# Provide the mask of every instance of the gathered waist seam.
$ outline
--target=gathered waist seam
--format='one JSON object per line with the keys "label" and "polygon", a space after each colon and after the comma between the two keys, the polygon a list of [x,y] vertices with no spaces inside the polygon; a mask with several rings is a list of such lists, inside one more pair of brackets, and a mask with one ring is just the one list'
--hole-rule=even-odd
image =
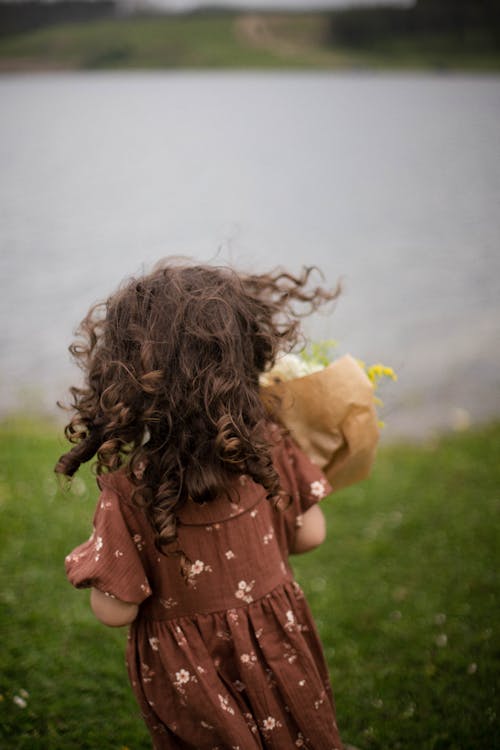
{"label": "gathered waist seam", "polygon": [[247,609],[267,598],[270,598],[274,592],[281,588],[284,589],[290,586],[297,586],[300,592],[300,587],[291,574],[267,592],[249,602],[235,603],[235,605],[213,610],[198,611],[192,613],[176,614],[172,616],[162,617],[152,617],[145,615],[141,615],[140,620],[150,622],[160,622],[177,621],[183,619],[193,620],[200,616],[211,615],[223,615],[231,611],[243,609]]}

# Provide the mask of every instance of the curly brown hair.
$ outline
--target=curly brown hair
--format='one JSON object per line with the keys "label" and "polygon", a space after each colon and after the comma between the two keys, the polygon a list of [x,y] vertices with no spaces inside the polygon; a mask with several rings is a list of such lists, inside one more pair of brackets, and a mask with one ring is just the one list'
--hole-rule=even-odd
{"label": "curly brown hair", "polygon": [[82,463],[97,455],[97,475],[118,470],[122,465],[134,487],[133,501],[143,507],[157,534],[158,548],[176,541],[176,514],[187,500],[206,503],[222,493],[229,494],[236,475],[247,474],[265,489],[269,500],[278,496],[280,488],[279,477],[272,462],[266,427],[269,419],[259,393],[259,375],[273,364],[279,352],[292,350],[300,336],[299,318],[338,296],[339,288],[329,291],[317,286],[308,289],[313,268],[304,268],[298,277],[279,269],[262,275],[240,274],[227,267],[189,264],[166,260],[149,274],[128,280],[106,302],[93,306],[82,322],[70,351],[86,376],[83,387],[71,387],[73,403],[65,408],[74,412],[64,434],[76,446],[60,458],[54,470],[71,477]]}

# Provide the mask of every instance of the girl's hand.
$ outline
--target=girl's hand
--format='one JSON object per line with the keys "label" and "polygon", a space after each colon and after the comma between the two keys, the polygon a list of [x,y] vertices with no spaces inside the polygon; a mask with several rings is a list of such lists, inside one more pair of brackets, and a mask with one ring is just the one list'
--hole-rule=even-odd
{"label": "girl's hand", "polygon": [[120,627],[132,623],[136,618],[139,608],[139,604],[130,603],[114,598],[105,594],[96,588],[91,588],[90,602],[91,608],[96,618],[106,625],[112,627]]}
{"label": "girl's hand", "polygon": [[302,516],[302,520],[301,524],[297,530],[292,550],[292,554],[300,554],[311,550],[317,547],[323,543],[326,537],[326,524],[323,512],[317,504],[309,508]]}

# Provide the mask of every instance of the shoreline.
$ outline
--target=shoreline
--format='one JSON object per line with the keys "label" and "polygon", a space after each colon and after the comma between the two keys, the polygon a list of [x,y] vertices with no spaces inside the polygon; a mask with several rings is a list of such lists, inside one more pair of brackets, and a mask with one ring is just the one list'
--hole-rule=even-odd
{"label": "shoreline", "polygon": [[[388,447],[396,445],[430,445],[446,437],[481,430],[500,422],[500,411],[485,407],[475,410],[470,410],[457,406],[437,410],[437,404],[427,403],[420,408],[402,409],[398,414],[390,409],[380,414],[382,425],[380,431],[379,445]],[[49,427],[64,440],[63,431],[69,417],[63,410],[44,408],[40,406],[23,408],[19,406],[10,408],[0,408],[0,428],[13,425],[27,426],[36,431]]]}
{"label": "shoreline", "polygon": [[0,73],[90,70],[177,70],[181,69],[275,71],[279,70],[340,71],[387,71],[449,73],[473,73],[500,72],[500,51],[489,38],[486,29],[468,33],[467,44],[452,32],[426,32],[413,37],[399,33],[377,37],[367,44],[349,44],[333,40],[331,36],[332,15],[325,13],[257,13],[236,11],[217,14],[134,14],[79,21],[53,23],[0,36]]}

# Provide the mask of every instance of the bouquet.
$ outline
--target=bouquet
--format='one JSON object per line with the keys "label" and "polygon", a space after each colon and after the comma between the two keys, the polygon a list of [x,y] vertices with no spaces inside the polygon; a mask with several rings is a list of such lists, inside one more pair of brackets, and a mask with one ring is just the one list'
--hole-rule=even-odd
{"label": "bouquet", "polygon": [[263,374],[261,378],[261,393],[268,412],[285,426],[302,449],[325,473],[335,491],[364,479],[369,475],[375,456],[380,429],[376,406],[382,402],[375,397],[375,390],[380,379],[385,376],[395,380],[396,376],[391,368],[379,364],[368,367],[362,362],[347,354],[330,363],[325,350],[333,345],[331,341],[321,345],[313,345],[312,353],[302,355],[288,354],[279,358],[273,369]]}

